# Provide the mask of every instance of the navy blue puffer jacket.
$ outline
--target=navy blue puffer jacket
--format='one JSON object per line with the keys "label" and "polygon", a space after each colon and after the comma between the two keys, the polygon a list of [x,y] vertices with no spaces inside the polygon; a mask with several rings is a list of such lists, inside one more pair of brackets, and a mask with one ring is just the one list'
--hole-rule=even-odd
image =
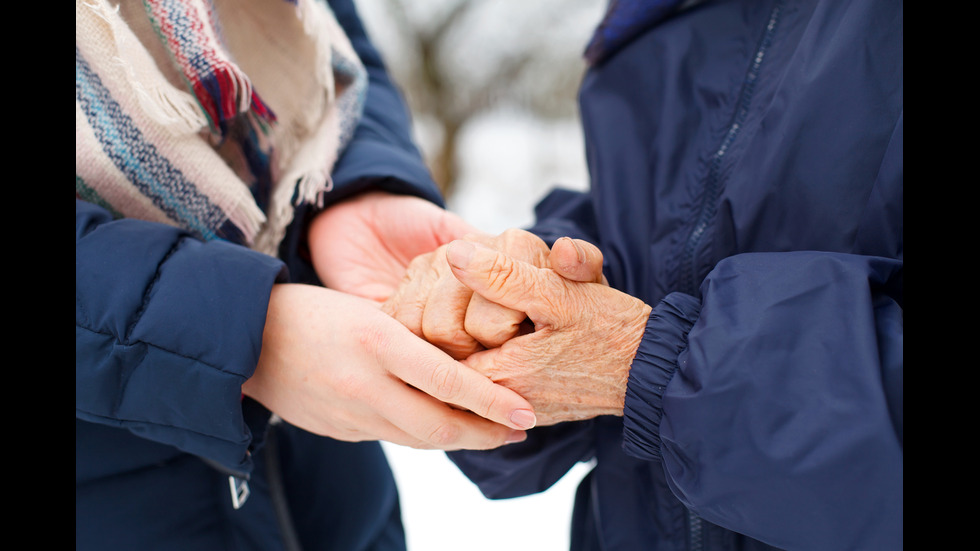
{"label": "navy blue puffer jacket", "polygon": [[901,0],[723,0],[700,2],[647,29],[587,73],[579,94],[591,180],[589,194],[557,190],[539,203],[534,231],[551,241],[565,234],[595,242],[604,253],[609,284],[654,306],[629,377],[624,415],[533,429],[527,441],[490,452],[456,452],[450,456],[490,497],[502,498],[544,491],[578,461],[596,461],[579,490],[573,522],[573,549],[605,551],[703,549],[895,550],[903,548],[903,8]]}
{"label": "navy blue puffer jacket", "polygon": [[[277,259],[223,241],[202,242],[174,227],[128,219],[115,220],[100,207],[76,199],[76,550],[252,550],[303,549],[348,550],[404,550],[405,544],[394,480],[378,443],[342,443],[308,434],[282,422],[269,431],[270,412],[242,395],[241,386],[256,367],[271,287],[278,282],[317,283],[302,251],[304,212],[299,212]],[[417,195],[441,204],[442,199],[410,137],[409,114],[366,35],[351,0],[329,2],[368,71],[370,83],[363,116],[352,141],[335,167],[329,203],[370,188]],[[241,508],[233,508],[233,497],[247,478],[250,493]]]}

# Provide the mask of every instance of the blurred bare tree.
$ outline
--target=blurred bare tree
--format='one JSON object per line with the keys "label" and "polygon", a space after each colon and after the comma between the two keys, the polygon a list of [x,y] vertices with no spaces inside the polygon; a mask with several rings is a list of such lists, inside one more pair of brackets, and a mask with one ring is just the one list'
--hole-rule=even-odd
{"label": "blurred bare tree", "polygon": [[391,73],[405,93],[416,123],[429,138],[425,153],[434,178],[448,198],[458,175],[457,145],[459,134],[469,120],[495,109],[508,108],[526,111],[534,116],[548,118],[577,116],[576,93],[585,68],[582,56],[585,44],[605,5],[604,0],[359,0],[365,19],[386,59]]}

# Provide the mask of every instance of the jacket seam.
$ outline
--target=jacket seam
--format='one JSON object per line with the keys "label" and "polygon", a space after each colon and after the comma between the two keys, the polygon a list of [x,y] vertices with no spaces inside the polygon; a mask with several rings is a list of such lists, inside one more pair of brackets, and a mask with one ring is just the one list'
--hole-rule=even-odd
{"label": "jacket seam", "polygon": [[230,375],[244,379],[248,378],[240,373],[228,370],[218,365],[213,365],[197,357],[184,354],[180,352],[169,349],[144,340],[139,340],[131,341],[118,339],[114,333],[98,330],[76,323],[76,327],[89,332],[93,334],[106,336],[111,339],[117,344],[125,346],[143,345],[185,359],[193,361],[211,369]]}
{"label": "jacket seam", "polygon": [[[146,420],[122,418],[108,416],[86,410],[82,408],[76,407],[76,419],[79,412],[92,419],[96,419],[108,421],[112,421],[114,423],[106,423],[110,426],[117,426],[124,429],[126,424],[135,424],[180,430],[188,432],[206,439],[238,445],[242,445],[247,446],[248,440],[233,440],[217,437],[213,435],[196,431],[186,427],[169,424],[159,423]],[[81,420],[85,421],[84,416]]]}
{"label": "jacket seam", "polygon": [[153,290],[160,279],[162,266],[170,259],[183,244],[185,238],[180,238],[175,241],[171,247],[157,265],[154,274],[153,278],[146,287],[143,294],[141,304],[139,308],[134,315],[133,319],[127,327],[123,339],[123,343],[128,343],[133,332],[149,305],[151,295]]}

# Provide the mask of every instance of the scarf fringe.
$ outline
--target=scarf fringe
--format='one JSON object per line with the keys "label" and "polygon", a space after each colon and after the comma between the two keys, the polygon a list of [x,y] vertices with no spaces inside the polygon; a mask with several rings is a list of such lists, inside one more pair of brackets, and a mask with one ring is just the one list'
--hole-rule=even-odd
{"label": "scarf fringe", "polygon": [[297,16],[302,23],[304,33],[316,43],[317,58],[314,70],[314,78],[327,92],[326,103],[333,103],[336,98],[333,57],[333,43],[339,38],[345,41],[348,40],[341,29],[340,38],[336,32],[338,28],[335,19],[329,11],[329,6],[318,4],[310,0],[297,0]]}
{"label": "scarf fringe", "polygon": [[112,63],[125,75],[128,85],[133,89],[140,106],[148,117],[173,132],[179,134],[196,132],[206,127],[207,121],[195,98],[185,91],[175,88],[166,79],[156,78],[150,71],[137,71],[137,67],[142,66],[142,60],[138,58],[143,49],[142,45],[135,39],[119,14],[120,9],[119,5],[111,6],[105,3],[79,2],[77,7],[84,7],[103,21],[113,47]]}
{"label": "scarf fringe", "polygon": [[[293,208],[302,204],[312,204],[319,208],[324,204],[326,194],[333,189],[331,172],[340,152],[350,140],[352,132],[345,132],[344,120],[357,120],[361,117],[367,85],[367,76],[346,36],[326,4],[309,0],[297,0],[295,8],[305,34],[314,42],[316,50],[313,74],[315,80],[324,92],[310,99],[299,127],[307,130],[303,139],[299,139],[298,133],[281,132],[277,136],[277,155],[281,155],[277,165],[287,165],[280,177],[279,191],[270,208],[270,219],[279,221],[263,229],[257,248],[268,247],[281,241],[293,215]],[[288,163],[281,162],[285,158],[290,159]]]}
{"label": "scarf fringe", "polygon": [[[165,221],[192,230],[205,239],[224,237],[275,257],[298,204],[322,205],[333,184],[329,174],[362,114],[367,82],[366,71],[326,3],[308,0],[277,3],[271,0],[217,0],[216,8],[209,0],[145,0],[145,6],[110,6],[109,0],[78,0],[76,4],[76,48],[82,52],[76,63],[76,195],[79,185],[126,216]],[[161,32],[161,22],[186,12],[206,27],[190,33],[174,29]],[[78,17],[82,8],[98,15],[102,24],[93,27],[91,18]],[[195,52],[205,55],[193,65],[180,60]],[[100,99],[89,101],[88,91],[101,86]],[[268,97],[259,97],[257,89],[267,90]],[[243,124],[250,126],[255,132],[243,132]],[[225,27],[218,27],[219,14]]]}
{"label": "scarf fringe", "polygon": [[[229,56],[222,38],[220,25],[210,0],[199,2],[186,2],[178,0],[144,0],[145,9],[158,36],[171,53],[172,58],[206,114],[216,143],[223,139],[228,129],[229,121],[241,114],[250,112],[267,124],[275,123],[275,115],[262,100],[254,89],[251,80]],[[257,130],[267,125],[256,125]]]}

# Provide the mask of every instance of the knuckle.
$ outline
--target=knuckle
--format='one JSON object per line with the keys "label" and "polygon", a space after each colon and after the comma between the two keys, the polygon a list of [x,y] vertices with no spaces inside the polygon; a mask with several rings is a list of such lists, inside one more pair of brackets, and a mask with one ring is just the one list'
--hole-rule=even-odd
{"label": "knuckle", "polygon": [[356,334],[356,341],[361,350],[380,352],[386,351],[389,344],[389,339],[387,333],[383,328],[373,324],[367,324],[359,328]]}
{"label": "knuckle", "polygon": [[524,313],[492,303],[477,295],[471,305],[464,320],[464,331],[478,341],[491,348],[502,344],[517,334],[520,324],[526,317]]}
{"label": "knuckle", "polygon": [[381,310],[387,315],[399,320],[400,304],[402,298],[400,292],[397,292],[393,295],[381,305]]}
{"label": "knuckle", "polygon": [[487,281],[488,287],[492,290],[498,292],[506,290],[510,283],[516,279],[513,263],[501,255],[497,255],[488,270]]}
{"label": "knuckle", "polygon": [[[462,328],[443,328],[437,329],[428,328],[424,332],[424,338],[441,349],[449,354],[456,359],[462,359],[458,356],[466,357],[467,353],[471,353],[476,350],[477,344],[476,340]],[[449,388],[449,383],[454,381],[446,381],[446,384],[440,384],[434,379],[433,384],[435,388]],[[444,376],[440,373],[439,377],[443,380],[453,375],[448,375]],[[456,375],[458,379],[458,373]]]}
{"label": "knuckle", "polygon": [[475,412],[486,418],[490,418],[495,406],[498,401],[498,396],[493,387],[490,387],[486,392],[484,399],[480,403],[482,404],[481,411]]}
{"label": "knuckle", "polygon": [[409,261],[402,279],[402,284],[410,282],[426,271],[431,263],[431,261],[428,257],[433,253],[428,253],[417,256]]}
{"label": "knuckle", "polygon": [[368,357],[373,359],[375,364],[384,366],[389,364],[390,358],[395,351],[392,345],[390,333],[382,327],[373,324],[361,327],[356,334],[356,341],[360,351]]}
{"label": "knuckle", "polygon": [[523,260],[539,266],[541,265],[542,258],[546,258],[550,250],[546,243],[538,236],[525,230],[512,228],[505,231],[501,236],[504,243],[504,251],[517,256]]}
{"label": "knuckle", "polygon": [[519,325],[512,324],[495,326],[489,327],[481,324],[473,327],[467,327],[467,332],[486,348],[495,348],[502,345],[518,334]]}
{"label": "knuckle", "polygon": [[450,421],[444,421],[436,426],[429,434],[427,441],[437,448],[443,449],[453,447],[460,438],[462,431],[459,425]]}
{"label": "knuckle", "polygon": [[348,373],[338,378],[334,385],[334,390],[344,398],[351,400],[361,399],[365,394],[365,384],[361,377],[353,373]]}
{"label": "knuckle", "polygon": [[407,280],[417,280],[421,278],[432,278],[438,275],[437,265],[444,260],[445,252],[445,245],[434,251],[416,256],[410,261],[406,270],[405,276]]}
{"label": "knuckle", "polygon": [[524,239],[525,231],[515,228],[507,228],[501,235],[502,240],[507,243],[514,243]]}
{"label": "knuckle", "polygon": [[458,370],[447,366],[437,366],[430,371],[430,379],[434,397],[442,401],[448,401],[457,398],[461,392],[463,382]]}

